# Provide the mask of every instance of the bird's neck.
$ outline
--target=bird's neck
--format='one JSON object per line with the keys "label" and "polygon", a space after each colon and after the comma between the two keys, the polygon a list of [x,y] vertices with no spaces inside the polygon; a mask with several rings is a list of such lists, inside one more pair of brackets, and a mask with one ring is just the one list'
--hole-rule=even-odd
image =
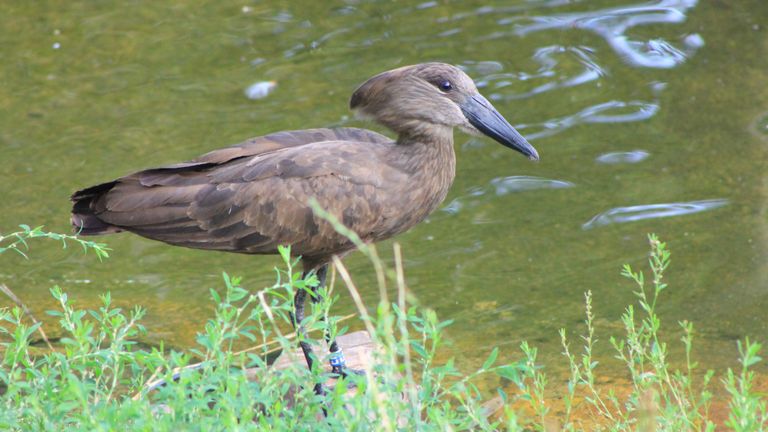
{"label": "bird's neck", "polygon": [[400,132],[396,141],[398,153],[402,155],[401,162],[407,166],[412,166],[413,170],[434,175],[439,171],[450,171],[452,181],[455,170],[455,153],[453,147],[453,128],[433,125],[429,126]]}
{"label": "bird's neck", "polygon": [[453,144],[453,128],[441,125],[432,124],[423,122],[413,122],[402,126],[399,130],[395,129],[398,134],[398,138],[397,143],[401,145],[407,145],[415,143],[447,142]]}
{"label": "bird's neck", "polygon": [[434,206],[438,205],[445,197],[455,178],[456,158],[453,146],[453,128],[433,126],[429,128],[412,129],[406,133],[401,132],[393,149],[393,162],[413,177],[411,187],[423,189],[425,194],[434,199]]}

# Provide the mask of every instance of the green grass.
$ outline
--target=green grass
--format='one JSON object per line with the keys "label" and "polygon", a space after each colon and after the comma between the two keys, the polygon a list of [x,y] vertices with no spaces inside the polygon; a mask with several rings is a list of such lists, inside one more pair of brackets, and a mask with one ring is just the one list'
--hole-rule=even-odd
{"label": "green grass", "polygon": [[[448,321],[440,321],[434,312],[410,303],[397,244],[393,269],[386,267],[373,248],[360,244],[377,274],[380,297],[375,309],[365,306],[349,274],[338,259],[334,264],[338,277],[357,305],[357,314],[379,348],[369,374],[353,379],[359,390],[350,397],[343,381],[323,398],[314,394],[311,383],[329,380],[320,369],[309,371],[300,363],[275,373],[266,363],[277,350],[294,350],[297,342],[290,323],[293,293],[316,284],[314,277],[302,280],[288,249],[281,249],[282,267],[276,270],[275,285],[258,291],[245,288],[241,279],[224,274],[222,289],[210,291],[216,314],[200,329],[196,346],[183,351],[139,347],[135,341],[146,331],[141,325],[144,309],[123,310],[113,306],[109,293],[102,296],[99,310],[78,310],[60,287],[50,289],[59,309],[50,312],[65,337],[45,352],[30,345],[43,327],[20,306],[0,310],[0,331],[3,343],[0,371],[0,430],[351,430],[617,430],[715,430],[710,414],[714,386],[720,382],[729,401],[726,427],[739,431],[764,430],[766,423],[766,399],[754,391],[755,375],[749,368],[759,361],[760,344],[747,340],[739,344],[740,364],[718,380],[711,371],[699,373],[692,357],[693,326],[682,322],[685,359],[670,359],[667,343],[660,337],[662,326],[656,311],[661,292],[668,288],[662,277],[670,262],[666,245],[650,235],[649,276],[625,266],[623,274],[634,284],[638,300],[623,313],[624,335],[609,338],[617,357],[625,366],[631,386],[626,397],[597,383],[598,363],[592,354],[596,341],[591,293],[586,293],[586,333],[579,336],[579,348],[573,348],[565,328],[560,333],[569,376],[565,389],[549,385],[535,348],[523,342],[519,362],[498,365],[496,348],[475,371],[458,371],[452,360],[438,362]],[[38,237],[75,241],[106,259],[106,246],[23,226],[21,231],[0,238],[0,252],[14,250],[27,256],[27,240]],[[304,323],[313,337],[321,338],[325,318],[334,335],[346,332],[341,318],[328,313],[339,294],[329,292],[325,301],[314,307]],[[495,393],[480,392],[476,383],[488,374],[503,376],[512,385]],[[502,414],[490,416],[482,402],[494,397],[503,399]],[[670,364],[684,364],[681,370],[673,369]],[[574,415],[578,411],[590,413],[588,417]],[[396,289],[395,300],[386,296]]]}

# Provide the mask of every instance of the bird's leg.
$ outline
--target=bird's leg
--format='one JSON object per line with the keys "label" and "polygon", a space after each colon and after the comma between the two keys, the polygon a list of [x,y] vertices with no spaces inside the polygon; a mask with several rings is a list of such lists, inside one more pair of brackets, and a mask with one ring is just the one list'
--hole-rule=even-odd
{"label": "bird's leg", "polygon": [[[362,371],[351,369],[347,367],[342,351],[335,339],[331,339],[330,329],[326,325],[324,332],[325,339],[329,346],[329,350],[330,354],[329,359],[333,374],[339,376],[346,377],[351,374],[362,375]],[[311,300],[315,305],[323,300],[318,290],[325,286],[328,267],[329,265],[325,264],[317,270],[316,274],[319,282],[312,290]],[[325,321],[324,314],[320,319]]]}
{"label": "bird's leg", "polygon": [[[311,345],[306,340],[307,335],[305,329],[301,324],[304,318],[304,309],[305,299],[307,292],[305,289],[298,289],[294,297],[294,305],[293,324],[299,338],[299,344],[303,352],[308,367],[311,372],[314,362],[314,354]],[[318,383],[314,387],[315,393],[321,396],[325,394],[322,384]],[[308,273],[304,272],[303,279],[307,276]]]}

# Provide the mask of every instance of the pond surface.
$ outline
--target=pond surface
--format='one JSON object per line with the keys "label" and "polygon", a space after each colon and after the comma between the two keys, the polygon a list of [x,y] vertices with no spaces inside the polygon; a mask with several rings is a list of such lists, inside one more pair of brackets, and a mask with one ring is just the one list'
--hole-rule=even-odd
{"label": "pond surface", "polygon": [[[408,2],[192,2],[170,5],[159,2],[14,2],[0,17],[0,151],[1,195],[0,232],[9,233],[21,222],[67,233],[72,191],[144,168],[190,159],[208,151],[278,130],[345,125],[383,129],[352,118],[347,108],[351,90],[374,73],[407,64],[437,60],[462,65],[497,108],[538,148],[542,161],[536,164],[489,140],[456,133],[457,177],[448,199],[429,220],[397,239],[405,251],[407,280],[421,303],[456,321],[448,332],[463,366],[477,367],[493,346],[500,346],[504,361],[518,359],[521,339],[538,346],[548,368],[562,368],[557,329],[583,330],[583,292],[592,290],[603,356],[608,359],[608,335],[621,333],[619,315],[634,299],[633,286],[618,275],[623,262],[643,267],[648,252],[646,233],[654,232],[669,243],[674,257],[659,309],[671,343],[678,339],[677,320],[691,320],[698,331],[695,355],[708,367],[734,366],[737,339],[749,336],[767,342],[768,276],[768,3],[760,1],[596,1],[540,0],[496,1]],[[83,306],[93,306],[107,289],[120,304],[147,306],[148,342],[166,341],[169,346],[189,346],[212,309],[208,288],[221,288],[221,271],[244,276],[246,285],[255,289],[272,283],[277,259],[189,250],[123,234],[102,238],[114,251],[107,262],[40,242],[32,243],[31,260],[4,253],[0,262],[0,278],[40,316],[54,306],[47,289],[58,283]],[[359,253],[345,260],[371,306],[378,299],[373,271]],[[355,309],[344,295],[334,312],[345,315]],[[389,242],[379,247],[388,256]]]}

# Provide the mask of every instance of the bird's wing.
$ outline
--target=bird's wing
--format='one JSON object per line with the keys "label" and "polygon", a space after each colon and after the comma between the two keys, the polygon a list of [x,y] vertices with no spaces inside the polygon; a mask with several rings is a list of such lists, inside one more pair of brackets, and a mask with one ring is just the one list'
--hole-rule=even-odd
{"label": "bird's wing", "polygon": [[[380,237],[383,231],[391,230],[387,223],[395,209],[383,205],[383,196],[394,196],[388,189],[407,183],[404,174],[378,160],[391,141],[373,132],[357,129],[321,129],[277,134],[210,153],[192,162],[138,172],[112,182],[106,190],[98,191],[99,186],[90,189],[99,193],[88,201],[88,208],[97,219],[110,227],[131,231],[146,237],[188,247],[250,253],[273,253],[279,244],[292,244],[296,254],[324,255],[350,249],[349,241],[338,235],[332,227],[314,215],[307,203],[311,196],[364,238],[368,235]],[[275,135],[288,144],[275,148]]]}
{"label": "bird's wing", "polygon": [[[243,158],[266,154],[289,148],[304,146],[315,143],[333,141],[346,141],[366,143],[387,143],[392,142],[390,138],[369,130],[356,128],[320,128],[290,131],[284,131],[250,139],[238,144],[209,152],[191,161],[179,163],[142,171],[143,176],[141,180],[145,185],[150,186],[156,181],[172,181],[173,177],[167,175],[172,172],[182,173],[197,170],[205,170]],[[152,174],[158,174],[157,178]]]}

